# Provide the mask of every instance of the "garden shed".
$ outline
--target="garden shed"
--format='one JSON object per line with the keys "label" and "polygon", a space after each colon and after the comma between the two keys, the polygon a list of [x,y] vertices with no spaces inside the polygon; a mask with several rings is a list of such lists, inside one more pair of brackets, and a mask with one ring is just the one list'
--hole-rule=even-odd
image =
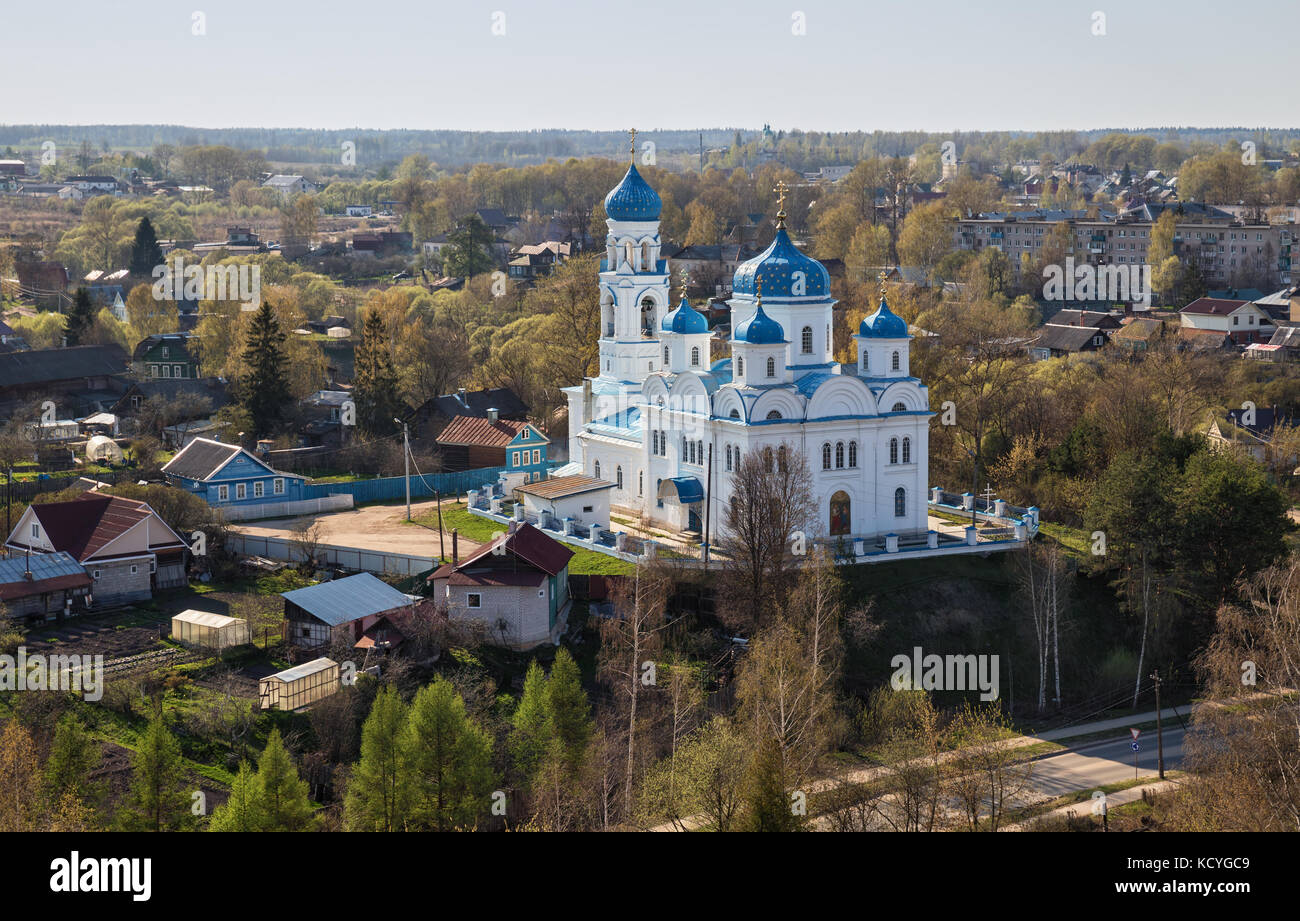
{"label": "garden shed", "polygon": [[338,663],[326,657],[321,657],[266,677],[259,680],[259,696],[261,709],[295,710],[334,694],[340,688],[340,669]]}
{"label": "garden shed", "polygon": [[246,620],[203,611],[186,610],[172,618],[171,635],[173,639],[188,645],[204,647],[219,651],[232,646],[251,643],[250,633]]}

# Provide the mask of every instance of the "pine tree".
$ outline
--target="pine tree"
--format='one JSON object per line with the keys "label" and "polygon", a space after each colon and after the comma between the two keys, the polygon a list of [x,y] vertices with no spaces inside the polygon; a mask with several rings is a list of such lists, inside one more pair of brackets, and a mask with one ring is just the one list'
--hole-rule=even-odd
{"label": "pine tree", "polygon": [[581,686],[579,669],[566,648],[559,648],[547,686],[547,695],[552,735],[559,748],[560,757],[571,774],[576,774],[582,765],[593,730],[589,701]]}
{"label": "pine tree", "polygon": [[259,435],[269,432],[274,424],[282,418],[283,408],[291,401],[285,366],[286,359],[284,345],[286,336],[270,303],[264,300],[252,319],[246,337],[243,358],[247,368],[242,384],[242,404],[252,418],[255,431]]}
{"label": "pine tree", "polygon": [[546,674],[535,659],[530,664],[526,674],[521,699],[513,715],[509,746],[514,766],[521,776],[525,786],[530,786],[537,769],[546,753],[550,721]]}
{"label": "pine tree", "polygon": [[156,832],[178,830],[188,827],[192,821],[190,809],[191,801],[187,775],[179,744],[166,725],[160,708],[151,719],[132,760],[133,781],[122,815],[123,830]]}
{"label": "pine tree", "polygon": [[130,261],[130,270],[133,275],[151,276],[156,266],[162,264],[164,260],[163,253],[158,243],[155,230],[148,217],[143,217],[138,224],[132,246]]}
{"label": "pine tree", "polygon": [[398,379],[388,345],[383,321],[378,310],[371,310],[365,314],[360,342],[355,350],[354,367],[354,393],[359,427],[372,434],[388,434],[394,430],[394,419],[402,409],[397,393]]}
{"label": "pine tree", "polygon": [[780,747],[774,739],[769,739],[762,743],[750,764],[744,782],[744,795],[745,809],[742,830],[754,832],[782,832],[798,830],[801,824],[800,818],[794,814],[791,800],[785,789],[783,759]]}
{"label": "pine tree", "polygon": [[345,825],[351,831],[403,831],[408,816],[409,790],[408,776],[402,756],[402,740],[407,724],[407,708],[393,687],[385,687],[380,691],[362,728],[361,758],[350,779],[345,799]]}
{"label": "pine tree", "polygon": [[439,831],[472,830],[487,808],[495,779],[491,765],[492,747],[488,735],[467,716],[463,698],[447,680],[439,676],[415,695],[403,743],[403,759],[410,773],[412,818],[413,829]]}
{"label": "pine tree", "polygon": [[258,791],[258,778],[245,760],[240,765],[227,802],[216,808],[211,816],[209,830],[215,832],[259,832],[267,829]]}
{"label": "pine tree", "polygon": [[68,794],[84,802],[97,800],[102,792],[98,785],[92,784],[89,774],[100,762],[102,755],[99,745],[86,733],[79,720],[69,711],[59,720],[43,772],[42,783],[47,803],[53,808]]}
{"label": "pine tree", "polygon": [[78,288],[69,312],[65,317],[64,334],[68,347],[82,345],[93,327],[96,314],[96,308],[92,301],[88,290],[84,286]]}
{"label": "pine tree", "polygon": [[266,831],[301,831],[309,829],[315,823],[306,782],[302,780],[285,747],[278,728],[272,730],[258,765],[255,793]]}

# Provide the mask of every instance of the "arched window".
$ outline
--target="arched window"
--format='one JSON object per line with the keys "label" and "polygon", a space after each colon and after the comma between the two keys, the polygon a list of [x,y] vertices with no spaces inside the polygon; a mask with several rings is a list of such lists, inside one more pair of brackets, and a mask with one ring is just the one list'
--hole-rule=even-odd
{"label": "arched window", "polygon": [[901,518],[906,516],[906,490],[902,487],[896,488],[894,501],[895,507],[895,517]]}
{"label": "arched window", "polygon": [[898,449],[899,447],[897,438],[891,438],[889,444],[889,464],[898,464]]}
{"label": "arched window", "polygon": [[901,365],[899,352],[896,351],[892,353],[891,366],[894,371],[900,370]]}
{"label": "arched window", "polygon": [[736,363],[737,372],[737,376],[743,376],[744,372],[744,360],[743,356],[737,356]]}
{"label": "arched window", "polygon": [[831,469],[831,447],[829,442],[823,444],[822,449],[822,469]]}
{"label": "arched window", "polygon": [[777,454],[778,458],[778,467],[783,473],[787,468],[787,451],[786,446],[783,444],[779,446]]}
{"label": "arched window", "polygon": [[670,364],[670,349],[667,345],[663,349],[663,360],[666,367]]}
{"label": "arched window", "polygon": [[844,467],[845,454],[844,451],[844,444],[842,441],[836,443],[835,450],[835,467],[839,469]]}
{"label": "arched window", "polygon": [[725,468],[728,472],[732,470],[732,447],[728,444],[725,449]]}
{"label": "arched window", "polygon": [[774,471],[773,458],[773,453],[770,446],[762,448],[762,456],[764,464],[769,471]]}
{"label": "arched window", "polygon": [[616,488],[621,492],[623,488],[623,470],[620,464],[616,469]]}
{"label": "arched window", "polygon": [[656,479],[656,503],[657,507],[662,508],[663,504],[662,498],[660,496],[660,490],[662,482],[662,479]]}
{"label": "arched window", "polygon": [[770,378],[775,377],[775,358],[768,356],[766,363],[766,376]]}
{"label": "arched window", "polygon": [[659,434],[658,430],[652,430],[652,455],[658,455],[659,451],[659,446],[658,442]]}
{"label": "arched window", "polygon": [[700,352],[699,347],[692,347],[690,360],[691,366],[698,366],[700,362]]}
{"label": "arched window", "polygon": [[767,413],[766,418],[768,420],[779,420],[783,418],[780,412],[776,410],[772,410]]}
{"label": "arched window", "polygon": [[848,466],[851,468],[857,468],[857,446],[856,441],[850,441],[848,451]]}
{"label": "arched window", "polygon": [[861,357],[861,367],[863,371],[869,370],[869,353],[863,350]]}
{"label": "arched window", "polygon": [[729,418],[736,419],[740,419],[740,414],[738,409],[733,408],[729,413]]}
{"label": "arched window", "polygon": [[904,403],[900,401],[893,404],[891,412],[902,412],[906,411],[907,407]]}
{"label": "arched window", "polygon": [[638,472],[638,496],[642,496],[643,494],[644,471],[640,470]]}
{"label": "arched window", "polygon": [[811,354],[813,350],[813,334],[810,326],[806,326],[802,329],[801,338],[801,354]]}
{"label": "arched window", "polygon": [[595,478],[599,478],[601,474],[601,470],[599,461],[598,460],[594,462],[593,469],[593,474]]}
{"label": "arched window", "polygon": [[902,461],[904,464],[911,463],[911,444],[910,437],[904,437],[902,444]]}
{"label": "arched window", "polygon": [[697,453],[698,461],[701,465],[705,463],[705,449],[703,441],[699,441],[697,444]]}
{"label": "arched window", "polygon": [[644,297],[641,303],[641,328],[643,336],[650,338],[655,338],[655,316],[656,312],[654,299],[650,297]]}

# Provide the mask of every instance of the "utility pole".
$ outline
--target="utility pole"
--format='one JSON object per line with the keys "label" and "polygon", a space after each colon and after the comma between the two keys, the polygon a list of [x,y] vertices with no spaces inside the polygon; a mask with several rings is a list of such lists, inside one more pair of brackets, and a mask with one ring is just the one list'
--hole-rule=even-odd
{"label": "utility pole", "polygon": [[702,561],[707,572],[710,556],[710,535],[712,496],[713,444],[712,439],[707,446],[706,478],[703,538],[702,547]]}
{"label": "utility pole", "polygon": [[440,550],[440,561],[446,560],[443,530],[443,525],[441,511],[441,503],[440,492],[435,491],[435,497],[437,512],[439,534]]}
{"label": "utility pole", "polygon": [[1165,778],[1163,754],[1162,724],[1160,710],[1160,691],[1161,681],[1157,668],[1151,676],[1154,682],[1156,711],[1157,735],[1158,775],[1161,780]]}
{"label": "utility pole", "polygon": [[401,421],[395,418],[394,421],[402,426],[403,434],[405,477],[406,521],[411,521],[410,468],[409,430],[407,423]]}

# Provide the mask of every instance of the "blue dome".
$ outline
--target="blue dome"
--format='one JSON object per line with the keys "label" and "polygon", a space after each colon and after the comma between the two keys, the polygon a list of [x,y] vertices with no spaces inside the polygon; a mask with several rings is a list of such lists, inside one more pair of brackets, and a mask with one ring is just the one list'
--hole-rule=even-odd
{"label": "blue dome", "polygon": [[640,175],[634,164],[630,164],[626,174],[617,186],[606,196],[604,203],[608,219],[618,221],[653,221],[660,217],[662,202],[658,195]]}
{"label": "blue dome", "polygon": [[904,339],[909,337],[908,327],[904,320],[892,312],[883,297],[878,309],[870,315],[864,318],[859,327],[859,336],[868,337],[894,339]]}
{"label": "blue dome", "polygon": [[685,334],[694,334],[705,333],[709,331],[707,319],[690,305],[684,297],[675,309],[668,313],[664,318],[661,324],[661,330],[670,332]]}
{"label": "blue dome", "polygon": [[779,323],[767,316],[760,303],[755,312],[751,317],[736,328],[734,336],[735,341],[744,342],[751,344],[779,344],[785,342],[783,329]]}
{"label": "blue dome", "polygon": [[[828,295],[830,288],[829,274],[822,264],[806,255],[793,244],[784,228],[780,227],[768,248],[758,256],[741,264],[734,274],[733,293],[754,295],[756,280],[761,278],[764,296],[785,298],[798,296],[823,297]],[[803,272],[804,289],[801,295],[794,294],[795,272]]]}

